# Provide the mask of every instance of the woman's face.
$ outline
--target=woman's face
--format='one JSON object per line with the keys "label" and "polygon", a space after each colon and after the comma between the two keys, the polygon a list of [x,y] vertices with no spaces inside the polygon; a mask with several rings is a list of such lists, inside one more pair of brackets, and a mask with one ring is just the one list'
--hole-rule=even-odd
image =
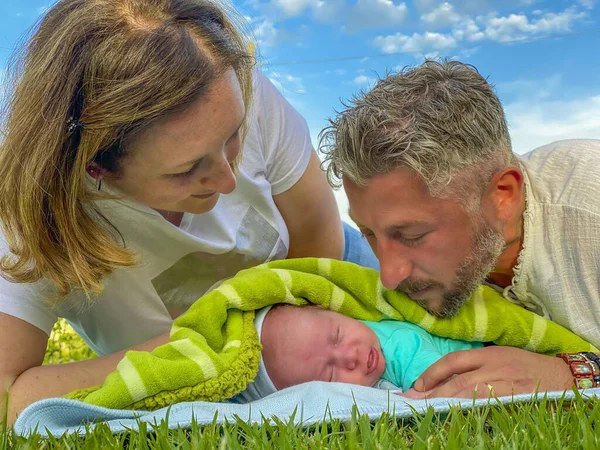
{"label": "woman's face", "polygon": [[215,206],[220,194],[229,194],[236,188],[236,181],[230,165],[240,152],[240,130],[245,114],[245,109],[241,89],[234,71],[230,70],[214,82],[207,94],[182,111],[160,120],[139,134],[128,148],[128,153],[121,164],[119,176],[114,178],[109,174],[105,176],[105,181],[126,195],[152,208],[159,210],[186,212],[198,214],[209,211]]}

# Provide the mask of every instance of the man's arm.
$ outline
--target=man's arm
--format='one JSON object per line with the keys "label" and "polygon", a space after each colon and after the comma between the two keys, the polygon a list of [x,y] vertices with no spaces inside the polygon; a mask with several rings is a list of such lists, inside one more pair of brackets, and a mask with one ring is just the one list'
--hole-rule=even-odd
{"label": "man's arm", "polygon": [[561,358],[543,355],[512,347],[491,346],[483,348],[450,353],[428,368],[415,383],[414,390],[406,395],[412,398],[452,397],[463,398],[498,396],[527,393],[570,390],[574,383],[573,376],[567,364]]}

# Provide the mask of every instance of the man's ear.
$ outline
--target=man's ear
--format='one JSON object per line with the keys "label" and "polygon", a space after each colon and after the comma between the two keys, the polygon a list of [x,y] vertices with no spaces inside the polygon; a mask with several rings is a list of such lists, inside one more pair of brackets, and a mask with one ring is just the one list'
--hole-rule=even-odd
{"label": "man's ear", "polygon": [[522,196],[524,188],[524,175],[520,168],[511,166],[504,169],[493,176],[489,184],[485,195],[488,212],[493,215],[496,220],[500,222],[507,222],[521,209]]}

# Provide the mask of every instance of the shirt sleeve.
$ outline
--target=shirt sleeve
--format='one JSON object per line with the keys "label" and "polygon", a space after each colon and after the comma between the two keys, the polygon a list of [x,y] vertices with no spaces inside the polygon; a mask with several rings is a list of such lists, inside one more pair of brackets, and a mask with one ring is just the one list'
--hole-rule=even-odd
{"label": "shirt sleeve", "polygon": [[273,195],[281,194],[294,186],[305,172],[312,152],[312,145],[308,126],[305,120],[290,104],[261,71],[255,71],[255,82],[254,101],[252,113],[256,116],[261,136],[261,145],[266,166],[266,179],[271,185]]}
{"label": "shirt sleeve", "polygon": [[[20,319],[40,329],[49,335],[58,317],[51,303],[46,300],[52,290],[50,285],[47,281],[43,279],[33,283],[13,283],[0,276],[0,312]],[[8,246],[2,234],[0,234],[0,256],[6,255],[9,251]]]}
{"label": "shirt sleeve", "polygon": [[41,287],[43,283],[42,281],[30,284],[26,283],[12,283],[0,276],[0,312],[16,317],[38,328],[49,335],[58,317],[50,303],[43,298]]}

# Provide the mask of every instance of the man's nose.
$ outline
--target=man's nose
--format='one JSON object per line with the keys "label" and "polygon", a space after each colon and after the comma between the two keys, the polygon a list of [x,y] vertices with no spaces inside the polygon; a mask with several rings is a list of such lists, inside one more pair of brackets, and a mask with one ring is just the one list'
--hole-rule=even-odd
{"label": "man's nose", "polygon": [[411,275],[413,268],[412,262],[408,257],[403,249],[393,243],[379,240],[377,248],[377,254],[380,264],[380,278],[384,287],[388,289],[394,289],[403,281]]}

